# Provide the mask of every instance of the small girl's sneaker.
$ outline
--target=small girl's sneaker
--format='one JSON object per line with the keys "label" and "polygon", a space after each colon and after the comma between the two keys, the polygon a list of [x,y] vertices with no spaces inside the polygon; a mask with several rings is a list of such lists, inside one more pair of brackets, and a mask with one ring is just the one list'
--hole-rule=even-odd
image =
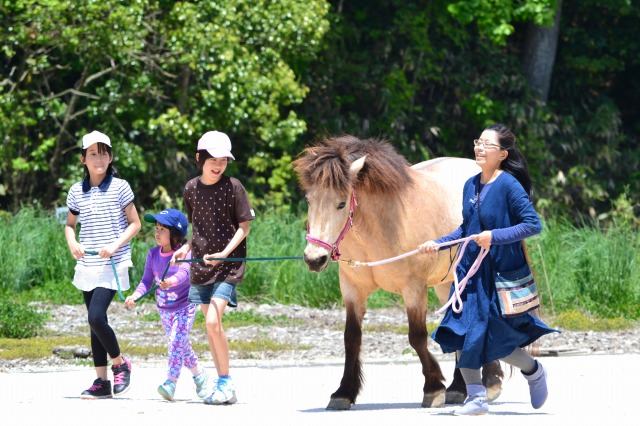
{"label": "small girl's sneaker", "polygon": [[198,397],[202,399],[206,397],[209,393],[208,383],[211,379],[207,372],[204,369],[200,374],[193,376],[193,380],[195,384]]}
{"label": "small girl's sneaker", "polygon": [[176,387],[176,383],[168,379],[163,383],[163,384],[158,387],[158,392],[164,399],[169,401],[173,401]]}
{"label": "small girl's sneaker", "polygon": [[111,383],[109,380],[104,380],[97,378],[93,383],[93,385],[88,389],[82,392],[80,398],[83,399],[101,399],[112,398],[112,394]]}

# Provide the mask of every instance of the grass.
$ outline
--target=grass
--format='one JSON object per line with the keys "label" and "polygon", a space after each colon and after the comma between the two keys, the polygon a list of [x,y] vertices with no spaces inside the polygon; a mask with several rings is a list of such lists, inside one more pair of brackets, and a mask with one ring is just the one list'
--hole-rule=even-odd
{"label": "grass", "polygon": [[551,325],[559,329],[575,331],[598,331],[605,332],[630,329],[640,326],[633,320],[622,318],[595,318],[583,312],[573,310],[564,312],[549,321]]}
{"label": "grass", "polygon": [[590,226],[576,227],[564,221],[560,220],[552,224],[545,224],[543,233],[526,241],[545,309],[553,315],[578,309],[598,318],[621,318],[640,319],[640,238],[636,228],[630,224],[614,222],[602,227]]}
{"label": "grass", "polygon": [[[11,360],[21,359],[34,360],[44,359],[53,355],[54,348],[58,346],[81,347],[89,346],[89,337],[77,336],[59,336],[57,337],[44,337],[21,339],[0,338],[0,359]],[[238,358],[247,359],[258,358],[257,353],[296,350],[306,350],[310,348],[305,345],[297,345],[278,343],[267,338],[245,341],[229,341],[230,350],[238,353]],[[162,356],[167,354],[167,345],[137,346],[132,342],[127,340],[121,340],[120,344],[123,352],[129,355],[137,357],[156,356]],[[192,343],[193,350],[201,356],[209,353],[208,343]],[[79,365],[89,365],[91,361],[84,363],[78,358]]]}
{"label": "grass", "polygon": [[53,348],[57,346],[87,346],[89,338],[80,336],[58,336],[56,337],[38,337],[23,339],[18,339],[0,338],[0,358],[5,359],[27,359],[32,360],[45,358],[51,356],[53,352]]}

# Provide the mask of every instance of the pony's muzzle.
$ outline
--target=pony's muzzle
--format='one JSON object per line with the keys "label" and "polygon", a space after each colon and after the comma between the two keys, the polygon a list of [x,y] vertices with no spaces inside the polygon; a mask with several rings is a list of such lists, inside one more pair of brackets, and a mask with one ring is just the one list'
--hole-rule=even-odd
{"label": "pony's muzzle", "polygon": [[307,265],[309,270],[313,272],[319,272],[323,270],[327,265],[329,261],[329,255],[312,256],[314,257],[308,256],[305,252],[304,257],[304,261]]}

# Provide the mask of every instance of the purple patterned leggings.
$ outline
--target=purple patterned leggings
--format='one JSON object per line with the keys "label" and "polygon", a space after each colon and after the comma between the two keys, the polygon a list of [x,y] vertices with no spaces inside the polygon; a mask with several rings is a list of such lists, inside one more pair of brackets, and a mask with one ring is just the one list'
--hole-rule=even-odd
{"label": "purple patterned leggings", "polygon": [[171,312],[159,311],[163,326],[169,340],[168,345],[168,377],[178,380],[183,365],[192,370],[198,366],[198,358],[191,346],[189,339],[189,334],[194,322],[198,306],[194,304],[190,304],[179,311]]}

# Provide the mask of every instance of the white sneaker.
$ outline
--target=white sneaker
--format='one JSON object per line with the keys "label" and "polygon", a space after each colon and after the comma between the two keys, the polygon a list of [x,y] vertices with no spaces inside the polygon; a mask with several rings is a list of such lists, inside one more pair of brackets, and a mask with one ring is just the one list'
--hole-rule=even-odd
{"label": "white sneaker", "polygon": [[217,386],[213,389],[213,393],[209,396],[204,399],[204,404],[214,405],[233,404],[237,402],[235,387],[230,376],[226,378],[218,378],[217,382]]}

